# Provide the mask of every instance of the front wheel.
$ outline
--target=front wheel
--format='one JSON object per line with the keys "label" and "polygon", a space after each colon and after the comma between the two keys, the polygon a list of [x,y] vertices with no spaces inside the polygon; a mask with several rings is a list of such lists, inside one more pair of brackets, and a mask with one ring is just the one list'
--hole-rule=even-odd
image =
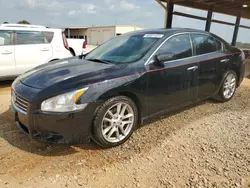
{"label": "front wheel", "polygon": [[237,74],[232,69],[225,74],[225,77],[222,85],[218,94],[217,98],[216,98],[218,101],[225,102],[229,101],[234,95],[236,90],[237,84]]}
{"label": "front wheel", "polygon": [[132,134],[137,124],[138,120],[138,111],[136,106],[134,102],[130,98],[123,96],[119,96],[110,99],[103,104],[99,109],[96,114],[94,121],[94,127],[93,133],[94,139],[101,147],[107,148],[117,146],[123,144]]}

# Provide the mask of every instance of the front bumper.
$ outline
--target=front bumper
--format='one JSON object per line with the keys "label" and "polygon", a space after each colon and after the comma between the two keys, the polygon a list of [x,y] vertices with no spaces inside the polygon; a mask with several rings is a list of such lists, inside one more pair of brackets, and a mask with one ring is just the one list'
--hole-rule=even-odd
{"label": "front bumper", "polygon": [[15,120],[19,128],[32,139],[37,139],[45,142],[52,143],[78,144],[83,143],[89,142],[91,138],[91,130],[92,120],[94,116],[96,108],[99,106],[96,102],[95,104],[91,104],[87,106],[84,110],[72,113],[54,113],[48,114],[50,113],[36,112],[34,113],[30,112],[26,114],[22,113],[16,109],[14,105],[11,106],[15,115]]}

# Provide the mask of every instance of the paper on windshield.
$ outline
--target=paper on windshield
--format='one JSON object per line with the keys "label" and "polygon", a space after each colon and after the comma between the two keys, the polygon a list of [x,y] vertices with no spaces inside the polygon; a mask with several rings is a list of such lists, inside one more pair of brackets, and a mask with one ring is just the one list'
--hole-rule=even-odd
{"label": "paper on windshield", "polygon": [[161,34],[146,34],[145,33],[144,38],[161,38],[165,35]]}

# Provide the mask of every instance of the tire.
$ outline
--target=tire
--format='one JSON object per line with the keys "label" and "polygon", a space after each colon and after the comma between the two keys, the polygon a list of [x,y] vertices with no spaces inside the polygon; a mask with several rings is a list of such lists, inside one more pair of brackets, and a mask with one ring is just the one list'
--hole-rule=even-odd
{"label": "tire", "polygon": [[[93,123],[93,138],[95,142],[99,145],[104,148],[109,148],[117,146],[122,144],[128,140],[137,126],[138,118],[138,110],[134,102],[130,98],[123,96],[117,96],[106,101],[98,110],[95,116]],[[119,108],[120,110],[120,115],[117,114]]]}
{"label": "tire", "polygon": [[73,48],[69,47],[69,50],[72,55],[72,56],[76,56],[75,51],[74,52]]}
{"label": "tire", "polygon": [[53,62],[58,60],[60,59],[54,59],[48,62]]}
{"label": "tire", "polygon": [[[224,79],[218,94],[215,98],[215,100],[219,101],[220,102],[226,102],[232,99],[235,93],[237,86],[238,77],[236,73],[234,72],[236,71],[231,70],[229,71],[225,74]],[[225,87],[230,79],[231,76],[233,80],[231,80],[232,86],[234,82],[234,86],[231,89],[231,90],[230,94],[226,95],[225,90],[226,90]]]}

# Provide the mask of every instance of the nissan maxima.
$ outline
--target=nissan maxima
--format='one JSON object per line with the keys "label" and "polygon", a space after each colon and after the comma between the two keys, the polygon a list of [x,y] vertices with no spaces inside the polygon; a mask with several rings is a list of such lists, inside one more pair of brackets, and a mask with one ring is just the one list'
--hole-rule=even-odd
{"label": "nissan maxima", "polygon": [[237,87],[239,87],[243,79],[245,68],[244,61],[245,57],[242,51],[230,45],[218,36],[202,31],[190,29],[154,29],[134,32],[115,37],[101,45],[86,55],[60,60],[40,66],[18,77],[12,84],[12,107],[18,127],[33,139],[56,143],[81,143],[93,140],[101,146],[105,148],[117,146],[125,142],[131,135],[135,129],[148,119],[189,105],[210,98],[223,102],[229,101],[234,95]]}

